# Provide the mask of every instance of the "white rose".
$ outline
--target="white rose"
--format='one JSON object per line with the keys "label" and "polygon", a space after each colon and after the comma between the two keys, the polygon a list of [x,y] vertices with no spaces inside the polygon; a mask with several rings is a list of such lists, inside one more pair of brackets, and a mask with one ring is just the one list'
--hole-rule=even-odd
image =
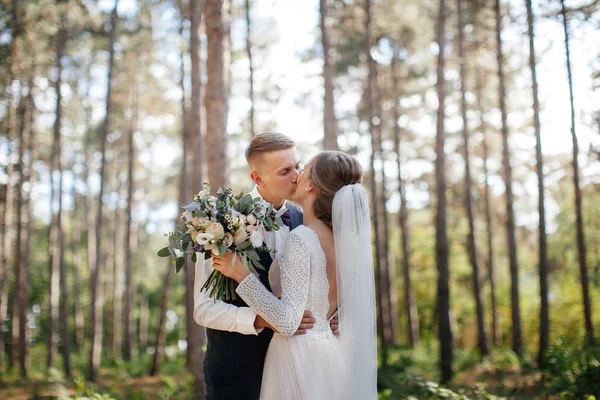
{"label": "white rose", "polygon": [[256,231],[256,226],[250,225],[249,224],[246,228],[246,231],[251,234],[252,233],[255,231]]}
{"label": "white rose", "polygon": [[216,245],[212,244],[209,244],[204,246],[205,251],[211,251],[213,255],[219,255],[218,248]]}
{"label": "white rose", "polygon": [[198,234],[196,237],[196,242],[200,245],[205,246],[209,244],[210,242],[214,237],[215,236],[209,233],[198,233]]}
{"label": "white rose", "polygon": [[223,241],[225,246],[228,247],[232,245],[234,241],[234,239],[233,235],[229,232],[227,232],[224,237],[224,241]]}
{"label": "white rose", "polygon": [[257,218],[252,214],[251,214],[247,216],[247,223],[251,225],[255,225],[257,221]]}
{"label": "white rose", "polygon": [[248,235],[244,229],[238,229],[234,236],[234,243],[236,246],[239,245],[245,241],[248,237]]}
{"label": "white rose", "polygon": [[251,233],[250,240],[252,244],[255,248],[261,247],[263,244],[263,236],[260,232],[256,231],[255,231]]}
{"label": "white rose", "polygon": [[206,233],[208,233],[212,234],[215,240],[219,240],[223,238],[225,234],[223,227],[221,224],[214,222],[209,225],[206,229]]}

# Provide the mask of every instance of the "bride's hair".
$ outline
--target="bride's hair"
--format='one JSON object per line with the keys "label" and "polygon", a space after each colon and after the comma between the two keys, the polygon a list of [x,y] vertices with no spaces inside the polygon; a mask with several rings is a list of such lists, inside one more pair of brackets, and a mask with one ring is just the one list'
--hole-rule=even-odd
{"label": "bride's hair", "polygon": [[318,194],[313,206],[315,216],[331,228],[332,225],[332,204],[336,192],[344,186],[361,182],[363,170],[359,162],[353,157],[341,151],[323,151],[315,156],[310,162],[308,166],[309,174],[308,178],[317,190]]}

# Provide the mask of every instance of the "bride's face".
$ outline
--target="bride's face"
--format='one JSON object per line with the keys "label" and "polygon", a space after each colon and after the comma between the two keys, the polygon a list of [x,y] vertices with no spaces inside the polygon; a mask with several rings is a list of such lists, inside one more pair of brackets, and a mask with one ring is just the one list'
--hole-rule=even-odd
{"label": "bride's face", "polygon": [[311,163],[309,162],[305,169],[302,169],[299,173],[297,180],[297,184],[295,192],[293,198],[293,200],[301,205],[305,205],[307,200],[310,198],[314,191],[314,188],[310,182],[309,177],[310,173]]}

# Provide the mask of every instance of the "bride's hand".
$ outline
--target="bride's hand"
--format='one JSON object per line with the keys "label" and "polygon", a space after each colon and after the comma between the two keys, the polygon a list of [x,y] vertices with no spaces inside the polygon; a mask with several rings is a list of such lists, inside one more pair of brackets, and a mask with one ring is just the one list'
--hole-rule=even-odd
{"label": "bride's hand", "polygon": [[229,251],[223,256],[213,256],[213,268],[221,273],[225,276],[234,280],[239,283],[247,277],[250,273],[242,263],[240,258],[236,256],[234,252]]}

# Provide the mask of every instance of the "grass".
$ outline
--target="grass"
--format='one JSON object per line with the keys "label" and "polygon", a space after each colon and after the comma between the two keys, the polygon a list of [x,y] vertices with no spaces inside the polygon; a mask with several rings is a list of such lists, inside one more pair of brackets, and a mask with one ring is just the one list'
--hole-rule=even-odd
{"label": "grass", "polygon": [[[473,400],[511,399],[524,400],[581,399],[586,400],[599,399],[595,382],[600,366],[595,351],[575,346],[551,347],[551,366],[543,374],[533,368],[528,357],[519,358],[508,348],[495,349],[489,357],[482,359],[475,349],[457,349],[454,353],[454,378],[451,385],[445,386],[438,385],[437,345],[425,342],[415,349],[396,347],[390,349],[388,366],[380,369],[378,385],[380,400],[450,399]],[[101,367],[97,385],[84,382],[87,358],[73,353],[73,377],[69,379],[63,377],[59,360],[55,369],[44,371],[45,355],[42,347],[32,349],[32,367],[28,379],[19,378],[17,371],[0,371],[0,399],[18,400],[68,398],[105,400],[114,399],[147,399],[151,400],[176,399],[190,399],[192,394],[192,380],[185,362],[185,353],[165,358],[159,376],[147,377],[151,360],[151,355],[142,355],[129,362],[109,360],[104,361]],[[581,354],[593,355],[583,359]],[[589,386],[581,388],[582,382]]]}

